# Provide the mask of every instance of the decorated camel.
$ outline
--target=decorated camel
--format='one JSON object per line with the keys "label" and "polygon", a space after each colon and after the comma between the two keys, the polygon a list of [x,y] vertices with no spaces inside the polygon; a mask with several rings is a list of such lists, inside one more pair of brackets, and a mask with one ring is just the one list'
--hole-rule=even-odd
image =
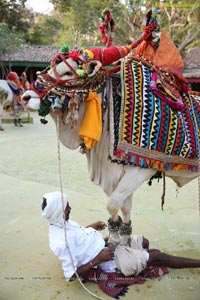
{"label": "decorated camel", "polygon": [[2,123],[3,109],[6,107],[10,107],[13,109],[14,115],[14,125],[16,126],[23,127],[20,116],[22,111],[24,111],[24,107],[22,102],[21,95],[24,90],[24,88],[20,81],[18,76],[16,72],[10,72],[7,77],[7,80],[0,80],[0,130],[3,131],[4,129]]}
{"label": "decorated camel", "polygon": [[[24,92],[24,100],[30,99],[26,107],[37,110],[43,118],[41,122],[46,123],[45,116],[50,113],[56,124],[62,144],[69,149],[76,149],[80,146],[80,151],[86,155],[90,179],[96,184],[101,186],[108,198],[107,208],[110,215],[108,228],[110,233],[110,243],[115,244],[127,244],[131,230],[130,212],[132,205],[133,193],[141,184],[161,174],[170,178],[180,187],[197,178],[199,143],[200,113],[200,98],[188,92],[186,80],[181,73],[179,66],[174,66],[182,61],[174,45],[167,40],[175,52],[161,68],[159,60],[154,62],[146,57],[144,52],[149,50],[144,45],[157,27],[148,25],[142,37],[128,46],[112,46],[105,48],[81,49],[71,49],[63,48],[54,58],[49,69],[45,70],[38,75],[38,79],[32,86],[31,91]],[[135,46],[137,54],[132,53]],[[118,215],[121,209],[122,218]]]}

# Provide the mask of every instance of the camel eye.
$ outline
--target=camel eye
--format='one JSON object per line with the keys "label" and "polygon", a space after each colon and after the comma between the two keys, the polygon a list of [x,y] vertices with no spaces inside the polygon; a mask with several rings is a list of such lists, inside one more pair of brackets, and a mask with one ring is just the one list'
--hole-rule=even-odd
{"label": "camel eye", "polygon": [[73,76],[73,73],[70,71],[65,72],[63,75],[68,76]]}

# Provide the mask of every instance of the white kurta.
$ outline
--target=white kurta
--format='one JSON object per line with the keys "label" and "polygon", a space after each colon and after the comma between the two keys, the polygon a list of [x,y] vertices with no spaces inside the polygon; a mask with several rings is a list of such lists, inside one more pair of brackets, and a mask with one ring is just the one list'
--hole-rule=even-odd
{"label": "white kurta", "polygon": [[[81,226],[77,223],[73,221],[69,220],[66,223],[66,228],[67,244],[69,248],[66,246],[65,234],[63,228],[53,225],[49,225],[49,242],[50,248],[55,255],[61,260],[65,278],[69,280],[75,272],[79,266],[81,266],[91,261],[95,257],[99,254],[99,252],[105,248],[105,242],[101,233],[90,227],[86,228]],[[100,264],[100,268],[105,271],[110,272],[114,272],[116,267],[115,261],[111,260]],[[72,259],[69,252],[70,248]],[[73,264],[72,262],[73,258]]]}

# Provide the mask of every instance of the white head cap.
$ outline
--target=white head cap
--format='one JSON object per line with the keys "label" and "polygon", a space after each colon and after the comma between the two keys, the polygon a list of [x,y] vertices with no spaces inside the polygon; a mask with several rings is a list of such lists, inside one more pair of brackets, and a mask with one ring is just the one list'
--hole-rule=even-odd
{"label": "white head cap", "polygon": [[[61,193],[57,191],[49,193],[48,193],[44,195],[41,201],[43,206],[44,199],[46,199],[46,205],[42,211],[42,215],[48,220],[49,224],[58,225],[56,226],[62,227],[64,224],[63,212],[62,197]],[[64,209],[66,208],[68,202],[68,198],[64,193],[63,195]]]}

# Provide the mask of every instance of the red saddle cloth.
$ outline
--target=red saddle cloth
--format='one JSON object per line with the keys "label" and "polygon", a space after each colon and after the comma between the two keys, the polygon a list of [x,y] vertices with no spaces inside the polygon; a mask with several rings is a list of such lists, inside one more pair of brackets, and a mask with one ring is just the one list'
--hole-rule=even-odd
{"label": "red saddle cloth", "polygon": [[[94,268],[89,271],[87,275],[86,281],[95,282],[99,285],[99,287],[103,292],[112,297],[116,299],[120,299],[120,296],[123,296],[128,290],[128,286],[134,284],[143,284],[146,280],[147,279],[153,279],[158,278],[168,273],[169,272],[167,268],[165,267],[153,267],[149,266],[138,275],[136,276],[125,276],[121,273],[116,272],[108,273],[103,271],[98,268]],[[156,249],[152,249],[148,252],[157,252],[160,251]]]}

